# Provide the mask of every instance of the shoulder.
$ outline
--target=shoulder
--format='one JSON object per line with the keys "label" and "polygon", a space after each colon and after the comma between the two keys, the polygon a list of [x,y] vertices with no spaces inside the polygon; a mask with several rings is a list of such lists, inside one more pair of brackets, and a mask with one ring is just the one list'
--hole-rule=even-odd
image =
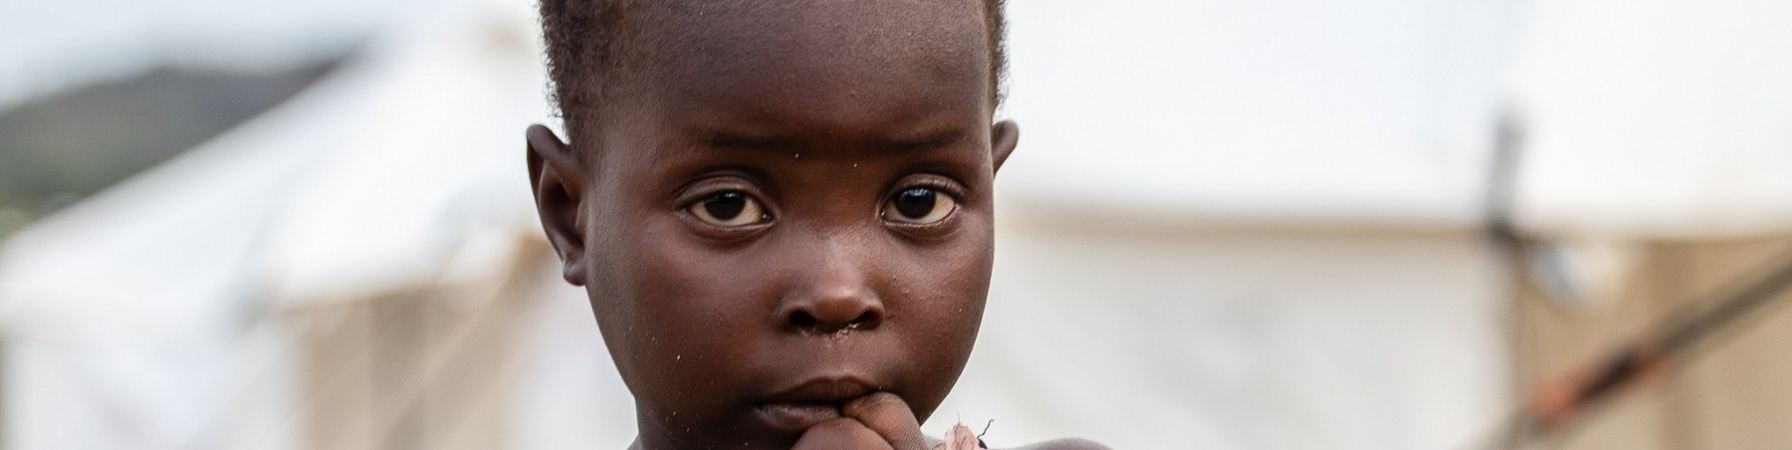
{"label": "shoulder", "polygon": [[1111,450],[1108,446],[1084,439],[1073,439],[1061,439],[1042,442],[1011,449],[1012,450]]}

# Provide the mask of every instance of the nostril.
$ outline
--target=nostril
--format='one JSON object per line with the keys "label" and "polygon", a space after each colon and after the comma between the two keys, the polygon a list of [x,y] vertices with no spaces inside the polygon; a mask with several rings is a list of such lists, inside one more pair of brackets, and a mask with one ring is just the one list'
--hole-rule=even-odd
{"label": "nostril", "polygon": [[846,320],[844,315],[829,319],[824,316],[819,316],[807,310],[799,310],[791,312],[788,316],[786,324],[793,330],[805,332],[826,334],[831,333],[840,333],[849,331],[864,331],[874,329],[881,325],[883,317],[879,310],[874,309],[861,313],[850,320]]}
{"label": "nostril", "polygon": [[808,312],[799,310],[790,315],[789,321],[790,325],[799,330],[817,330],[822,327],[820,321]]}
{"label": "nostril", "polygon": [[875,311],[866,311],[857,317],[846,326],[850,329],[866,330],[873,329],[881,324],[882,315]]}

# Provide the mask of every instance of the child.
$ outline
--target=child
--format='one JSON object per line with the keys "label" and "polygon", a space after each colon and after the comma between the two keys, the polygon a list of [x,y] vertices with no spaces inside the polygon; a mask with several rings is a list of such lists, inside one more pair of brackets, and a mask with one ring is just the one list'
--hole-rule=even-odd
{"label": "child", "polygon": [[[915,450],[929,447],[918,427],[949,393],[972,350],[992,273],[992,176],[1016,146],[1018,130],[1013,122],[992,123],[1001,64],[1001,0],[824,0],[740,1],[541,0],[549,67],[569,141],[538,125],[528,129],[528,162],[541,220],[564,265],[564,279],[585,287],[606,344],[636,402],[639,434],[632,448],[868,448]],[[1055,441],[1039,448],[1100,448],[1085,441]],[[949,438],[964,443],[966,429],[957,427]]]}

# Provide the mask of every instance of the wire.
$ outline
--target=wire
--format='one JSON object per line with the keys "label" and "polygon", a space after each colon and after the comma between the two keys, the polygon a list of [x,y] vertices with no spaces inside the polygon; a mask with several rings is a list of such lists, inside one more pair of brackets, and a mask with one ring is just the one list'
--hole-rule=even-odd
{"label": "wire", "polygon": [[1486,448],[1512,449],[1557,432],[1597,404],[1652,374],[1667,372],[1694,359],[1704,347],[1700,345],[1772,305],[1792,299],[1792,295],[1779,295],[1792,286],[1792,252],[1777,259],[1777,267],[1745,283],[1731,283],[1743,287],[1730,290],[1713,302],[1694,302],[1712,305],[1671,316],[1668,323],[1630,345],[1608,352],[1592,369],[1575,372],[1539,383],[1526,404],[1512,415],[1502,434],[1495,437]]}

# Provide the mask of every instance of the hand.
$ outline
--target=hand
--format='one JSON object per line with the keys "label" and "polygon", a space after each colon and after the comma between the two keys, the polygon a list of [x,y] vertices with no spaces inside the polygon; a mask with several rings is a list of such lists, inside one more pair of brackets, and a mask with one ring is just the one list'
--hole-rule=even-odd
{"label": "hand", "polygon": [[945,441],[931,449],[927,446],[914,413],[900,397],[886,392],[877,392],[846,403],[842,408],[843,417],[825,421],[810,427],[799,440],[793,450],[847,449],[868,450],[978,450],[977,439],[968,428],[959,425],[949,432]]}
{"label": "hand", "polygon": [[857,420],[849,417],[841,417],[827,420],[816,424],[807,429],[791,450],[895,450],[892,444],[876,432]]}

